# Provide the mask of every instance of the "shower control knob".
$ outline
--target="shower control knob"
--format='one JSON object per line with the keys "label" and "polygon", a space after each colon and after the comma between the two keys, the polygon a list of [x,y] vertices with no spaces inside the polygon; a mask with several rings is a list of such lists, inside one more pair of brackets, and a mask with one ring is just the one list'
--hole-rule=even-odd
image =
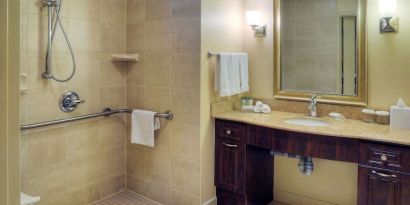
{"label": "shower control knob", "polygon": [[65,93],[60,97],[59,104],[60,109],[64,112],[70,112],[74,111],[78,107],[80,103],[85,103],[85,101],[80,99],[79,95],[77,93],[70,91]]}

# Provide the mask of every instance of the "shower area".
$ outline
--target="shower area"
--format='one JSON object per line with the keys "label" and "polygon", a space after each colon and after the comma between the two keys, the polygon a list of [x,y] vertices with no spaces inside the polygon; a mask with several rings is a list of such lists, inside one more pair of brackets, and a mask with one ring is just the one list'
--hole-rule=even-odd
{"label": "shower area", "polygon": [[[199,92],[200,86],[201,2],[196,0],[20,0],[20,43],[20,112],[21,134],[20,154],[21,192],[31,196],[39,196],[40,200],[34,205],[81,205],[92,204],[103,205],[200,204],[200,138],[199,134],[200,96]],[[130,143],[131,122],[130,112],[135,109],[155,111],[161,122],[161,129],[155,132],[155,148]]]}

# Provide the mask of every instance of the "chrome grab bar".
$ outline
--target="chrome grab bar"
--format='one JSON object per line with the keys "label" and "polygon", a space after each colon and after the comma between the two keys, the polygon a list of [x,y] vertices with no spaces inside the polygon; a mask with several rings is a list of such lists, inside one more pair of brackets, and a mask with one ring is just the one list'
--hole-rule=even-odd
{"label": "chrome grab bar", "polygon": [[[109,108],[104,108],[103,112],[86,115],[75,117],[50,121],[44,122],[25,125],[20,125],[20,130],[25,130],[37,128],[42,127],[59,124],[76,121],[105,116],[107,117],[113,114],[124,113],[132,113],[133,109],[122,109],[112,110]],[[168,120],[172,120],[173,118],[173,113],[170,111],[168,111],[164,113],[159,113],[155,114],[155,117],[164,118]]]}

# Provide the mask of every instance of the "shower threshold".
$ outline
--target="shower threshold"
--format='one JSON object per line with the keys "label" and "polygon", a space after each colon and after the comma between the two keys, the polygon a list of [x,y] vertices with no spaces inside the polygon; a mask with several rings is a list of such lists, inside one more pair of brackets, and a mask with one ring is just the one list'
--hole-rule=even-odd
{"label": "shower threshold", "polygon": [[162,204],[153,201],[135,193],[125,190],[120,192],[105,199],[93,203],[90,205],[160,205]]}

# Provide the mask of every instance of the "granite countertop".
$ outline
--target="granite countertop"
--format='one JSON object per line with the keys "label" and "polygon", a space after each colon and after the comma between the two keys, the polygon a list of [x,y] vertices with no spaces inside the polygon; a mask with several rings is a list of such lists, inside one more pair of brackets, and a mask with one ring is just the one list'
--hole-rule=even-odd
{"label": "granite countertop", "polygon": [[387,125],[382,125],[374,123],[368,123],[361,121],[348,119],[340,120],[328,117],[323,117],[317,118],[331,123],[331,126],[321,127],[313,127],[289,124],[283,121],[292,118],[302,118],[307,116],[302,114],[285,112],[273,111],[269,114],[255,113],[246,113],[238,111],[227,111],[229,112],[213,113],[214,118],[234,121],[267,127],[291,131],[330,136],[377,141],[405,145],[410,145],[410,130],[391,128]]}

